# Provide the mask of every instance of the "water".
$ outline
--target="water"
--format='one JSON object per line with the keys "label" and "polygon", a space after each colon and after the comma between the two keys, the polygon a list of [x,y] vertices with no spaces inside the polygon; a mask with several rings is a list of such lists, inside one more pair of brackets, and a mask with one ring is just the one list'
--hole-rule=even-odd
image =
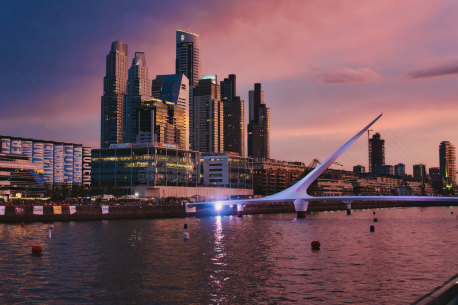
{"label": "water", "polygon": [[[233,216],[206,217],[197,222],[196,218],[174,219],[120,220],[56,223],[50,239],[49,224],[40,223],[26,224],[26,236],[19,224],[0,224],[0,303],[43,304],[74,304],[78,303],[107,304],[343,304],[410,304],[458,272],[458,218],[448,206],[447,207],[378,209],[374,217],[371,210],[354,210],[352,216],[347,216],[345,211],[312,213],[304,220],[292,221],[294,214],[256,215],[241,219]],[[30,256],[32,245],[42,245],[43,257]],[[310,245],[312,239],[321,241],[321,251],[312,251]],[[182,234],[189,231],[190,239],[185,242]],[[370,234],[369,225],[375,225],[375,232]],[[183,229],[184,222],[188,224],[188,229]],[[379,222],[372,222],[375,216]]]}

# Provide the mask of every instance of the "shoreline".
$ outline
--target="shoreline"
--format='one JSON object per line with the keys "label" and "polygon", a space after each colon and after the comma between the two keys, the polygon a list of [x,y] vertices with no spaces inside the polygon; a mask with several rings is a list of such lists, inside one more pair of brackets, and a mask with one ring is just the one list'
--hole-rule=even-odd
{"label": "shoreline", "polygon": [[[177,218],[225,215],[237,215],[237,208],[226,206],[218,214],[211,205],[206,205],[198,206],[196,212],[186,212],[186,206],[178,205],[112,205],[74,206],[76,211],[71,215],[70,205],[54,206],[42,206],[42,210],[34,212],[34,206],[16,205],[5,205],[4,215],[0,215],[0,223],[35,222],[78,221],[116,219],[159,218]],[[406,207],[458,206],[458,204],[436,202],[425,205],[424,202],[363,202],[354,201],[352,204],[352,210]],[[264,214],[289,213],[295,213],[295,211],[293,203],[270,203],[266,204],[254,204],[245,206],[243,214],[247,215]],[[346,210],[346,205],[340,202],[324,202],[318,203],[310,202],[308,208],[308,212],[333,211],[342,210]],[[59,207],[56,212],[55,207]]]}

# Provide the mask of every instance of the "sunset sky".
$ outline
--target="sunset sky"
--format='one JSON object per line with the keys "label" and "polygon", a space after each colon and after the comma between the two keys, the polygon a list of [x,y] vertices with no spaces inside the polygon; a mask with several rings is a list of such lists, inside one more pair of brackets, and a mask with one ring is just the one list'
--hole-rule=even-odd
{"label": "sunset sky", "polygon": [[[100,102],[105,71],[105,58],[113,41],[122,40],[129,45],[129,64],[136,50],[145,52],[151,80],[156,74],[175,74],[175,31],[179,29],[200,34],[200,54],[203,74],[217,74],[220,81],[232,72],[238,76],[238,93],[245,101],[248,110],[248,92],[256,81],[262,83],[266,104],[271,110],[271,158],[309,163],[313,158],[324,159],[381,112],[383,117],[371,128],[385,138],[386,164],[406,163],[407,173],[412,173],[412,164],[423,162],[427,167],[438,166],[438,145],[445,139],[458,146],[458,1],[385,0],[381,1],[272,1],[205,1],[22,1],[2,2],[0,13],[0,31],[2,39],[0,54],[0,134],[5,135],[81,143],[97,148],[100,140]],[[357,164],[367,165],[367,134],[338,160],[348,169]]]}

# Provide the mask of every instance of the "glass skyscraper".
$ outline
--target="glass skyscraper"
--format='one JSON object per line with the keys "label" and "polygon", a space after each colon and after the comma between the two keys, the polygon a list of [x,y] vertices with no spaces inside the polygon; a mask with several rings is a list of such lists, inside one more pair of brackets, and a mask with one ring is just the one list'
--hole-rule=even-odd
{"label": "glass skyscraper", "polygon": [[176,33],[176,74],[183,74],[189,79],[190,85],[196,86],[198,82],[201,77],[201,71],[199,55],[199,35],[183,31],[177,30]]}
{"label": "glass skyscraper", "polygon": [[270,158],[270,110],[264,103],[264,91],[261,90],[261,83],[255,83],[253,91],[249,91],[249,118],[250,120],[248,126],[248,157],[258,158],[262,158],[266,159]]}

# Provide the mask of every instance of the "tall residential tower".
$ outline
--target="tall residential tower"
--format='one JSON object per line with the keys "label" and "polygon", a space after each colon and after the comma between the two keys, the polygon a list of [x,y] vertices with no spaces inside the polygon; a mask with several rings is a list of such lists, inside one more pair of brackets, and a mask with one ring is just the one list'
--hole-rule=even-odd
{"label": "tall residential tower", "polygon": [[253,91],[249,91],[249,113],[248,136],[248,157],[259,158],[263,158],[267,159],[270,158],[270,110],[264,103],[264,91],[261,90],[261,83],[255,83]]}
{"label": "tall residential tower", "polygon": [[456,153],[455,146],[448,141],[442,141],[439,146],[439,153],[440,173],[440,177],[445,180],[446,187],[449,188],[456,184]]}
{"label": "tall residential tower", "polygon": [[369,141],[369,171],[372,172],[376,172],[378,166],[385,165],[385,158],[384,141],[379,133],[377,133],[373,135],[373,136]]}
{"label": "tall residential tower", "polygon": [[106,75],[104,78],[103,94],[101,98],[101,148],[107,148],[111,144],[123,142],[124,124],[123,120],[124,112],[124,100],[126,92],[127,77],[127,62],[128,46],[120,40],[112,42],[111,49],[106,58]]}

